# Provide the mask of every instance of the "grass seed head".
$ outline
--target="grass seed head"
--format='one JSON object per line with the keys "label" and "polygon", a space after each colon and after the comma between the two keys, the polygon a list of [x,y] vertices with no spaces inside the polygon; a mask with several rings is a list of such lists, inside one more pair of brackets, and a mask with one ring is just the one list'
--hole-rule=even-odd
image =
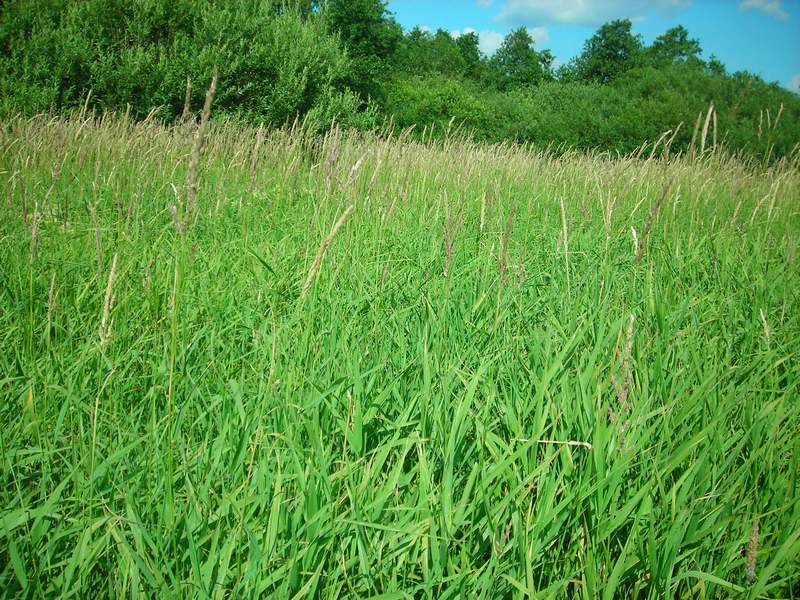
{"label": "grass seed head", "polygon": [[114,287],[117,274],[118,256],[116,252],[113,257],[111,266],[105,291],[102,314],[99,331],[101,346],[105,346],[109,340],[111,336],[113,324],[113,320],[110,315],[114,302]]}
{"label": "grass seed head", "polygon": [[748,582],[752,582],[756,574],[756,565],[759,540],[759,519],[754,519],[752,523],[746,555],[746,569],[745,573]]}

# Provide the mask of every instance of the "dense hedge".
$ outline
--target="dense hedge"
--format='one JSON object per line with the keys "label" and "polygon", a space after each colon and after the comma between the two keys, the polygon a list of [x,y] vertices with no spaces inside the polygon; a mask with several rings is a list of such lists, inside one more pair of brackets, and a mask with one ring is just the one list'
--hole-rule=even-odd
{"label": "dense hedge", "polygon": [[[401,78],[391,85],[387,109],[400,127],[433,122],[445,125],[452,119],[480,140],[494,142],[510,139],[542,145],[600,149],[623,153],[633,152],[645,141],[655,141],[666,131],[681,125],[673,143],[673,150],[688,151],[697,117],[702,113],[704,122],[710,103],[714,103],[717,118],[718,144],[732,151],[744,151],[757,156],[781,156],[790,153],[799,141],[800,103],[790,93],[752,78],[740,82],[728,76],[694,76],[681,66],[665,69],[646,68],[630,71],[610,85],[574,82],[546,82],[537,86],[504,93],[480,88],[474,84],[438,76]],[[768,130],[766,110],[770,111],[772,128]],[[774,120],[783,107],[777,127]],[[443,135],[447,128],[439,127],[438,132]],[[709,130],[708,145],[712,143],[712,134]],[[700,131],[695,144],[699,146]]]}

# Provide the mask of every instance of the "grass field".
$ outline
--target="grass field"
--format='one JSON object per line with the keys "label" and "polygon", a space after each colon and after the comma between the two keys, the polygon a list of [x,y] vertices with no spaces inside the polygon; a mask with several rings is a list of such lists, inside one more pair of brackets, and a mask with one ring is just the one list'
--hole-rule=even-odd
{"label": "grass field", "polygon": [[664,143],[635,157],[545,153],[512,146],[479,146],[455,137],[437,141],[333,132],[322,140],[295,129],[269,132],[212,122],[204,148],[195,147],[195,128],[80,116],[5,121],[0,129],[0,457],[0,589],[5,597],[134,597],[633,598],[800,598],[800,260],[800,156],[767,167],[707,151],[698,157],[667,157]]}

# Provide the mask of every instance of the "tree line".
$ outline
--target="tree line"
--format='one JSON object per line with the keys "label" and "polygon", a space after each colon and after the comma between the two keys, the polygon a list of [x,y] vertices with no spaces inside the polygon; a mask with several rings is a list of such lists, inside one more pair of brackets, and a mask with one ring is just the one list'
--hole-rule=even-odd
{"label": "tree line", "polygon": [[647,46],[625,18],[604,24],[587,40],[579,56],[557,67],[552,52],[539,46],[525,27],[512,30],[492,56],[483,54],[476,32],[454,36],[445,30],[402,29],[380,0],[19,0],[6,0],[0,7],[0,115],[54,112],[82,107],[126,111],[139,119],[153,113],[166,121],[181,117],[187,97],[190,110],[198,111],[215,65],[221,80],[214,114],[278,127],[298,119],[321,131],[333,123],[365,129],[387,125],[441,137],[455,127],[479,141],[498,142],[507,140],[557,148],[597,149],[626,154],[680,126],[671,145],[676,150],[689,150],[698,125],[712,105],[719,143],[731,151],[776,158],[791,153],[800,139],[800,96],[747,72],[730,72],[713,54],[705,59],[700,43],[682,26],[669,29]]}

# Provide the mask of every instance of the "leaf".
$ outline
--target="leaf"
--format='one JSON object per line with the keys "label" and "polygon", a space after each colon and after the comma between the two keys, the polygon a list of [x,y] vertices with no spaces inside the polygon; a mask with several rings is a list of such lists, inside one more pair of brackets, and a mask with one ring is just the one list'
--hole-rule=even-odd
{"label": "leaf", "polygon": [[259,255],[255,251],[248,247],[248,252],[266,269],[275,277],[277,277],[277,274],[271,266]]}

